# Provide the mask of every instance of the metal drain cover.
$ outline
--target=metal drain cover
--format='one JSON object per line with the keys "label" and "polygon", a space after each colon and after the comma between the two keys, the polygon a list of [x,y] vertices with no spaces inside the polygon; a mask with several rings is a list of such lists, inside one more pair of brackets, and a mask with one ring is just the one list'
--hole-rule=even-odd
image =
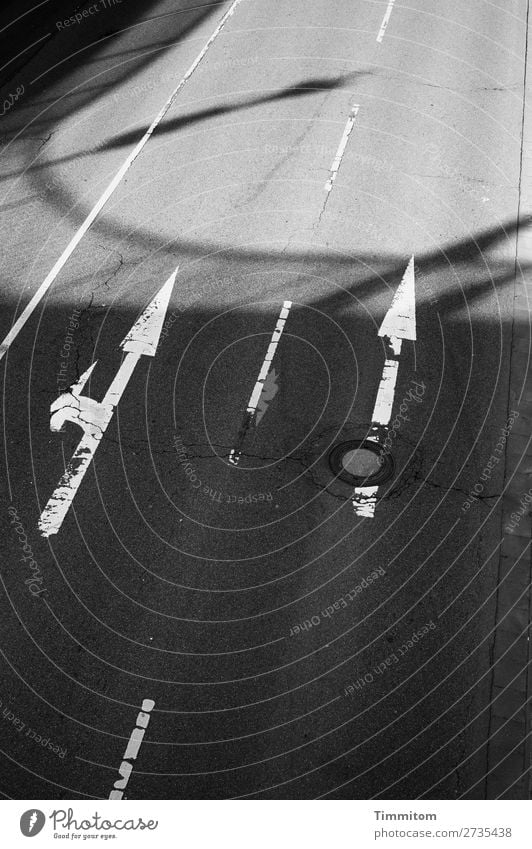
{"label": "metal drain cover", "polygon": [[329,463],[332,470],[337,477],[343,481],[357,486],[364,485],[379,485],[390,479],[394,472],[394,465],[393,458],[376,442],[369,440],[351,440],[336,445],[329,454]]}

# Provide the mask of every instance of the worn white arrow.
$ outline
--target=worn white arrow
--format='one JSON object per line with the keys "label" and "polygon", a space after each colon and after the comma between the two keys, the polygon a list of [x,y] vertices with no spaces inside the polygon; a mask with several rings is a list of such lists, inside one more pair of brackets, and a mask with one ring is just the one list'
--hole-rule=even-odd
{"label": "worn white arrow", "polygon": [[[368,441],[373,441],[377,443],[386,438],[388,426],[392,415],[402,344],[403,339],[416,341],[415,278],[414,257],[412,256],[389,309],[378,332],[379,337],[385,338],[386,358],[374,408]],[[368,518],[374,518],[378,486],[356,487],[353,503],[356,514]]]}
{"label": "worn white arrow", "polygon": [[143,356],[155,356],[160,336],[177,273],[177,268],[122,341],[121,346],[126,354],[118,371],[102,401],[98,402],[80,394],[95,367],[96,360],[72,387],[52,403],[50,426],[52,431],[60,431],[67,420],[83,428],[84,434],[57,487],[43,510],[38,525],[42,535],[47,537],[58,532],[87,470],[139,360]]}

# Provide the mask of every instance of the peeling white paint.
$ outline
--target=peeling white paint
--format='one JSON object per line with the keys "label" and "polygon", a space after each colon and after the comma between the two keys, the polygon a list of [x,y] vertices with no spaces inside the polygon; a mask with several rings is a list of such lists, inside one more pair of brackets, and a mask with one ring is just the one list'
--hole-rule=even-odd
{"label": "peeling white paint", "polygon": [[[246,411],[247,415],[247,430],[255,416],[270,369],[292,305],[292,301],[285,301],[282,308],[268,348],[257,380],[250,397]],[[229,460],[232,464],[237,465],[241,455],[239,448],[235,448],[230,451]]]}
{"label": "peeling white paint", "polygon": [[110,793],[109,800],[119,800],[123,799],[123,792],[126,788],[133,770],[133,766],[132,761],[135,761],[138,756],[143,739],[145,734],[145,730],[148,726],[150,717],[149,715],[156,703],[153,700],[145,699],[142,704],[142,709],[137,716],[136,722],[136,726],[131,733],[121,764],[118,771],[121,777],[114,782],[114,788]]}
{"label": "peeling white paint", "polygon": [[20,315],[0,345],[0,360],[4,356],[17,336],[54,282],[76,248],[97,218],[140,154],[153,134],[172,106],[181,90],[201,62],[213,43],[218,37],[229,19],[243,0],[233,0],[232,4],[192,64],[172,92],[148,128],[128,156],[69,243],[46,277]]}
{"label": "peeling white paint", "polygon": [[350,112],[340,143],[335,158],[330,169],[330,176],[325,185],[325,191],[330,192],[336,179],[350,136],[354,126],[359,109],[359,105],[355,104]]}
{"label": "peeling white paint", "polygon": [[[412,256],[398,288],[377,335],[384,337],[387,353],[373,411],[371,430],[382,434],[383,428],[387,428],[392,416],[403,339],[416,341],[415,285],[415,269],[414,256]],[[377,500],[378,486],[356,487],[352,503],[356,515],[367,518],[374,518]],[[373,439],[377,444],[379,439]]]}
{"label": "peeling white paint", "polygon": [[75,384],[51,404],[51,431],[59,431],[68,420],[83,429],[84,434],[58,485],[41,514],[38,527],[43,537],[47,537],[59,531],[88,468],[141,356],[155,356],[177,272],[177,268],[134,325],[121,344],[126,355],[103,400],[99,402],[81,393],[97,362],[94,362]]}
{"label": "peeling white paint", "polygon": [[395,0],[389,0],[388,6],[384,17],[378,34],[376,40],[378,43],[382,43],[390,20],[394,5],[395,5]]}

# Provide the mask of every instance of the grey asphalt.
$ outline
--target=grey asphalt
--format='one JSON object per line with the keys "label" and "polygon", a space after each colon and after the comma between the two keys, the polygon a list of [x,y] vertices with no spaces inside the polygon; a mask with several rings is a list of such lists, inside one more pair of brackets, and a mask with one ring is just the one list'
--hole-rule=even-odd
{"label": "grey asphalt", "polygon": [[[503,463],[484,473],[509,418],[508,394],[519,205],[527,1],[504,3],[413,0],[395,5],[382,43],[377,41],[387,2],[245,0],[235,10],[116,191],[2,361],[5,555],[2,568],[2,794],[12,798],[108,798],[143,698],[156,702],[125,796],[132,799],[243,798],[485,798]],[[169,95],[214,32],[230,2],[192,8],[167,0],[144,5],[131,0],[60,29],[54,16],[43,21],[44,45],[3,85],[2,100],[23,83],[26,93],[1,119],[2,339]],[[36,529],[39,516],[81,436],[78,427],[51,434],[48,420],[69,335],[68,382],[99,360],[90,383],[90,396],[100,400],[121,363],[120,340],[178,264],[168,322],[155,359],[142,358],[59,534],[44,540]],[[355,515],[349,485],[334,479],[326,458],[335,443],[367,435],[386,353],[377,332],[413,254],[415,258],[417,342],[404,341],[395,402],[401,404],[415,382],[424,388],[395,435],[393,479],[383,486],[373,520]],[[284,301],[293,303],[274,361],[277,388],[259,424],[248,432],[238,467],[228,461]],[[43,578],[40,596],[32,596],[10,507],[15,509]],[[324,187],[353,105],[358,114],[331,193]],[[61,748],[57,754],[25,732],[28,728]],[[464,509],[469,493],[481,482],[481,497]],[[186,477],[184,459],[190,464],[199,487]]]}

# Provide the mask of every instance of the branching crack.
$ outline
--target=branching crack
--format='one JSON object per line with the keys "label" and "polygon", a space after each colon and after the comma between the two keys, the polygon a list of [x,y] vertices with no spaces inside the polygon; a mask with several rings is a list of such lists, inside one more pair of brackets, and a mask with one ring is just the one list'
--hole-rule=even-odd
{"label": "branching crack", "polygon": [[120,252],[115,249],[110,249],[106,248],[102,245],[99,246],[117,255],[118,259],[118,264],[109,277],[96,287],[94,291],[96,291],[103,286],[108,289],[110,281],[119,273],[125,262],[123,256]]}

